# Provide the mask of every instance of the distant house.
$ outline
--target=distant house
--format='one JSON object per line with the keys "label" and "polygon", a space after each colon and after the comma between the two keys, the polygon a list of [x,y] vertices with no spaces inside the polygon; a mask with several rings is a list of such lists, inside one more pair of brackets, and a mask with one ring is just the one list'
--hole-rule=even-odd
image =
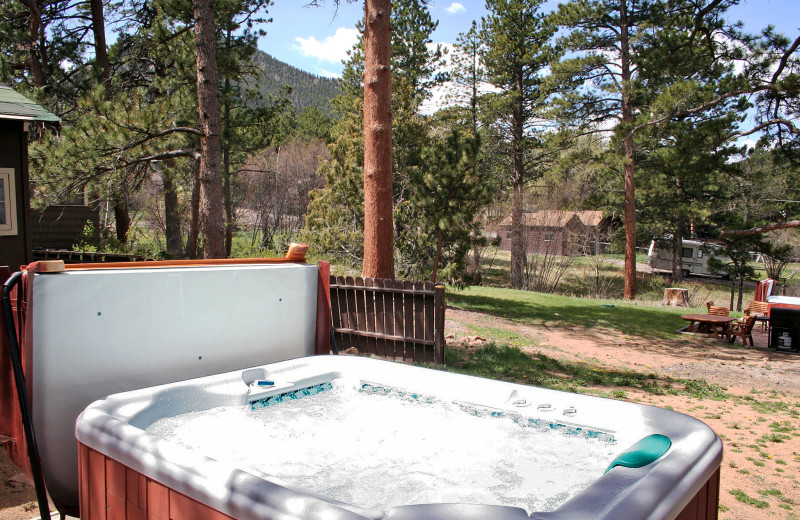
{"label": "distant house", "polygon": [[[527,252],[532,253],[563,255],[568,254],[597,254],[605,250],[605,245],[610,220],[603,217],[602,211],[575,211],[545,210],[523,213],[524,237]],[[511,216],[509,215],[499,224],[500,250],[511,250]]]}
{"label": "distant house", "polygon": [[0,84],[0,266],[8,266],[14,271],[33,260],[32,253],[32,216],[30,206],[30,188],[28,166],[28,131],[31,124],[56,123],[60,121],[58,117],[50,113],[4,84]]}

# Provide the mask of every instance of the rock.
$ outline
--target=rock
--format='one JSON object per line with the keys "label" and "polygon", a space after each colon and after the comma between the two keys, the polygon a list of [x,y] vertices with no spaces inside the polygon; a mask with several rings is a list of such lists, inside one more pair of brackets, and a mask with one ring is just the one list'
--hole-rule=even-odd
{"label": "rock", "polygon": [[344,354],[351,355],[358,355],[359,353],[358,349],[354,347],[350,347],[344,351]]}
{"label": "rock", "polygon": [[13,493],[18,493],[23,492],[26,485],[28,486],[32,485],[30,481],[26,475],[22,473],[17,473],[6,480],[6,486],[10,487]]}

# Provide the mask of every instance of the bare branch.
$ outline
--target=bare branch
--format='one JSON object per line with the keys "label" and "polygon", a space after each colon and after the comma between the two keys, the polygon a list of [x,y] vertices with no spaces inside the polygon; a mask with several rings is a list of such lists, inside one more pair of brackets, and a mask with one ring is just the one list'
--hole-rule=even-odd
{"label": "bare branch", "polygon": [[732,138],[738,138],[754,134],[765,128],[778,125],[778,126],[785,127],[794,134],[800,135],[800,129],[792,122],[783,118],[775,118],[762,123],[747,131],[742,132],[738,132],[732,135]]}
{"label": "bare branch", "polygon": [[[154,134],[150,134],[139,140],[126,144],[123,148],[124,150],[128,150],[151,140],[166,136],[175,133],[187,133],[202,136],[202,131],[189,127],[173,127]],[[134,128],[130,128],[128,129],[135,130]]]}
{"label": "bare branch", "polygon": [[765,233],[776,230],[800,227],[800,220],[795,220],[782,223],[742,230],[723,230],[720,235],[720,238],[727,237],[735,237],[748,236]]}
{"label": "bare branch", "polygon": [[160,160],[162,160],[180,157],[189,157],[199,161],[200,155],[199,151],[182,149],[180,150],[175,150],[142,157],[126,162],[126,166],[130,166]]}
{"label": "bare branch", "polygon": [[789,57],[797,50],[800,45],[800,37],[798,37],[782,56],[778,66],[772,78],[772,82],[773,84],[777,83],[780,75],[787,64]]}

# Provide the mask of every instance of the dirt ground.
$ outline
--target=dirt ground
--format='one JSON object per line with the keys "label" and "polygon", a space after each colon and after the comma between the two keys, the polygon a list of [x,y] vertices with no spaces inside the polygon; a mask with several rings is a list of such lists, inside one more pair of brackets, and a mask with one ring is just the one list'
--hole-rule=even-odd
{"label": "dirt ground", "polygon": [[[800,355],[777,353],[766,349],[767,334],[755,332],[756,347],[747,349],[718,340],[676,335],[674,339],[656,341],[597,328],[540,328],[526,326],[478,313],[448,308],[446,325],[450,348],[470,348],[481,343],[481,339],[473,337],[472,326],[504,328],[531,340],[529,346],[522,349],[530,353],[542,353],[554,358],[688,379],[699,379],[725,386],[730,397],[723,400],[700,399],[679,395],[658,395],[635,389],[625,389],[623,399],[672,409],[699,418],[711,426],[722,438],[725,446],[720,497],[720,520],[781,519],[800,520],[800,376]],[[33,489],[9,462],[4,450],[0,450],[0,520],[27,520],[38,516]],[[592,389],[602,394],[604,388]]]}
{"label": "dirt ground", "polygon": [[0,452],[0,477],[2,484],[0,488],[0,520],[20,520],[38,517],[38,507],[36,507],[36,497],[34,489],[30,484],[27,478],[13,465],[8,457],[4,447]]}

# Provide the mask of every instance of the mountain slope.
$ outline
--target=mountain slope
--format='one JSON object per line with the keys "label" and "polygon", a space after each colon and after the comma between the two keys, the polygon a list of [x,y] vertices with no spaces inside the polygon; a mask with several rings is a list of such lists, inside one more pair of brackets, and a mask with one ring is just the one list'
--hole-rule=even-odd
{"label": "mountain slope", "polygon": [[264,72],[257,86],[261,93],[265,98],[269,95],[280,95],[282,86],[289,85],[292,89],[290,96],[293,105],[298,112],[307,107],[313,106],[318,108],[325,114],[330,116],[332,112],[330,100],[339,94],[340,89],[338,80],[314,75],[280,61],[261,51],[257,51],[255,59]]}

